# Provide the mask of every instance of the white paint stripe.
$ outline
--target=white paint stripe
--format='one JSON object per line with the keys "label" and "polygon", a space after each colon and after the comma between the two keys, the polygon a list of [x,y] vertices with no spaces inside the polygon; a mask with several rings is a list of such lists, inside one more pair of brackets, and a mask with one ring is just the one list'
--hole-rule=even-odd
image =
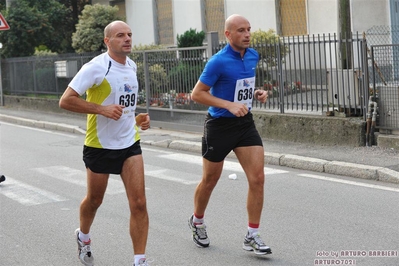
{"label": "white paint stripe", "polygon": [[148,146],[143,147],[145,146],[143,145],[142,144],[141,148],[144,152],[145,149],[145,151],[149,151],[157,153],[173,154],[175,152],[173,152],[166,150],[162,150],[158,149],[148,148]]}
{"label": "white paint stripe", "polygon": [[383,186],[370,184],[353,181],[345,180],[323,176],[318,175],[306,174],[299,174],[299,176],[307,177],[316,179],[334,182],[339,183],[347,184],[352,185],[369,188],[395,192],[399,192],[399,190],[398,188],[394,188]]}
{"label": "white paint stripe", "polygon": [[164,180],[175,182],[187,185],[197,184],[200,182],[198,181],[190,181],[172,176],[171,175],[167,175],[166,172],[170,172],[170,170],[166,169],[163,169],[159,170],[154,170],[146,171],[145,175]]}
{"label": "white paint stripe", "polygon": [[[163,158],[191,164],[202,165],[202,157],[193,155],[177,153],[169,153],[171,154],[159,155],[161,156],[158,156]],[[224,170],[228,170],[240,173],[243,173],[243,170],[241,166],[238,162],[225,161],[224,164]],[[265,167],[265,173],[266,175],[271,174],[276,174],[287,173],[288,171],[276,169]]]}
{"label": "white paint stripe", "polygon": [[37,128],[25,126],[11,123],[9,123],[1,121],[0,124],[3,124],[16,127],[28,129],[38,131],[52,134],[57,135],[63,136],[71,138],[76,138],[78,137],[71,134],[66,134],[53,131]]}
{"label": "white paint stripe", "polygon": [[7,181],[1,186],[0,190],[0,194],[1,194],[26,206],[30,206],[54,202],[65,201],[68,199],[61,196],[32,186],[16,180],[7,176]]}
{"label": "white paint stripe", "polygon": [[[53,178],[76,185],[83,187],[86,187],[87,185],[86,171],[76,169],[60,165],[62,166],[54,166],[39,168],[32,169],[40,173]],[[125,193],[125,189],[122,181],[114,179],[110,176],[107,187],[106,194],[113,195],[123,193]]]}

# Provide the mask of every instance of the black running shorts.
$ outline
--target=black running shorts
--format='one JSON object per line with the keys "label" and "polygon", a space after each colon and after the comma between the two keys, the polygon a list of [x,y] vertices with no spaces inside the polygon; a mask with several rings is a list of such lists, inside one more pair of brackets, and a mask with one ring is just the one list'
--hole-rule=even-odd
{"label": "black running shorts", "polygon": [[140,141],[137,141],[131,146],[127,148],[119,150],[112,150],[108,149],[96,148],[84,146],[83,153],[83,160],[87,169],[88,168],[93,172],[98,173],[119,174],[121,173],[124,161],[129,157],[142,154],[141,146],[140,145]]}
{"label": "black running shorts", "polygon": [[213,118],[208,114],[205,120],[204,130],[204,134],[202,138],[202,156],[206,159],[213,162],[218,162],[223,161],[228,154],[236,147],[255,146],[263,146],[262,140],[255,126],[252,114],[248,113],[245,117],[221,118]]}

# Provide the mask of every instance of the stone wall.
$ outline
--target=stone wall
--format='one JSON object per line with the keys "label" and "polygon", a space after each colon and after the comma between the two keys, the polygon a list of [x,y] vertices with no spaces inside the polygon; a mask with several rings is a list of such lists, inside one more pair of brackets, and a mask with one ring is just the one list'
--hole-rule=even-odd
{"label": "stone wall", "polygon": [[322,116],[291,114],[263,113],[254,112],[254,119],[258,130],[263,138],[314,144],[321,145],[353,146],[353,147],[365,145],[365,122],[360,118],[346,118]]}
{"label": "stone wall", "polygon": [[[365,145],[365,122],[360,118],[348,118],[308,115],[271,113],[254,111],[254,119],[257,127],[263,139],[270,139],[303,143],[308,143],[328,146],[332,145],[356,147]],[[70,114],[72,113],[58,107],[58,99],[48,99],[17,96],[5,96],[4,97],[4,105],[10,107]],[[184,121],[188,119],[198,120],[195,127],[186,128],[187,132],[193,129],[198,130],[202,130],[203,122],[205,115],[201,116],[196,113],[191,118],[189,113]],[[168,129],[183,130],[186,123],[178,121],[174,123],[166,122],[159,118],[163,128]],[[157,122],[157,116],[155,111],[154,114],[150,113],[153,122]],[[399,138],[396,138],[396,146],[398,146]]]}

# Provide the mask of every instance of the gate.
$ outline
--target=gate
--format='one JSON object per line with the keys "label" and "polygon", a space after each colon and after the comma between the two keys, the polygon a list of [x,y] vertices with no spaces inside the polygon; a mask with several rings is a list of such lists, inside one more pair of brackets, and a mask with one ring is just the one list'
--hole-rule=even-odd
{"label": "gate", "polygon": [[392,130],[399,130],[399,79],[398,75],[399,71],[397,53],[399,48],[399,44],[389,44],[385,45],[375,45],[371,46],[371,61],[372,59],[370,78],[370,102],[376,105],[374,109],[378,110],[377,128],[378,128],[385,133],[391,133]]}

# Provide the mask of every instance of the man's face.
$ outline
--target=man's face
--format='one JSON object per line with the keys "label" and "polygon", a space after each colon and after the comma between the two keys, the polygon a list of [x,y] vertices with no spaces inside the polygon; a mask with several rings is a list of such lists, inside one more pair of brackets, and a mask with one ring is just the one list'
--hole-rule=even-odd
{"label": "man's face", "polygon": [[131,41],[132,37],[132,33],[129,26],[121,23],[116,25],[115,24],[113,28],[112,29],[110,37],[106,37],[104,40],[108,48],[109,52],[110,52],[116,55],[121,55],[125,56],[129,54],[131,51],[132,46]]}
{"label": "man's face", "polygon": [[237,51],[242,51],[244,50],[250,46],[250,38],[251,34],[250,32],[251,28],[250,24],[246,19],[242,18],[236,18],[231,25],[230,30],[226,30],[226,35],[229,41],[231,46]]}

